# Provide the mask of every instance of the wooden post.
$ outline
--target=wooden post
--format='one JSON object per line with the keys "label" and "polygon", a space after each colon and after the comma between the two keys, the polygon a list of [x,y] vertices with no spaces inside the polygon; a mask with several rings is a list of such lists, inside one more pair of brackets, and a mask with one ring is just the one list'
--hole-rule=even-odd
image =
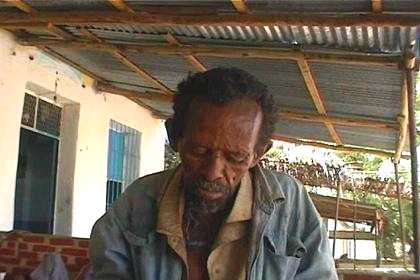
{"label": "wooden post", "polygon": [[400,239],[402,252],[403,264],[404,268],[407,269],[406,259],[405,244],[406,244],[405,239],[404,217],[403,213],[401,197],[401,193],[399,180],[398,163],[394,163],[395,183],[395,185],[396,183],[398,208],[399,218]]}
{"label": "wooden post", "polygon": [[340,173],[340,167],[335,167],[334,169],[337,182],[337,191],[336,202],[335,219],[334,228],[333,243],[332,254],[333,258],[335,257],[336,241],[337,234],[337,230],[339,211],[340,198],[341,192]]}
{"label": "wooden post", "polygon": [[354,180],[352,180],[352,184],[353,184],[352,188],[353,194],[353,269],[356,270],[356,258],[357,260],[356,253],[356,239],[357,241],[356,234],[356,197]]}
{"label": "wooden post", "polygon": [[419,198],[418,175],[418,164],[417,160],[416,139],[415,107],[415,94],[413,78],[413,68],[408,68],[411,66],[406,64],[405,74],[407,78],[408,110],[409,108],[409,128],[410,142],[411,164],[412,203],[413,205],[413,224],[414,246],[414,266],[417,274],[420,274],[420,258],[419,254],[420,244],[420,203]]}

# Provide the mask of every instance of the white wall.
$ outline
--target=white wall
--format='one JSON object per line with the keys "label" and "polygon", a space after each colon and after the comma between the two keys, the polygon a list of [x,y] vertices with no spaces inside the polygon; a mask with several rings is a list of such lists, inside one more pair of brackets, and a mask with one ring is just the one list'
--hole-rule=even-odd
{"label": "white wall", "polygon": [[[0,31],[0,153],[4,159],[0,161],[0,230],[10,230],[13,226],[14,193],[18,151],[20,123],[25,86],[29,82],[54,92],[54,83],[58,74],[59,80],[57,92],[61,97],[80,104],[80,111],[74,183],[72,235],[83,237],[89,236],[92,225],[105,211],[108,140],[109,120],[113,119],[141,132],[141,153],[140,176],[162,170],[164,166],[164,138],[162,134],[162,121],[156,119],[151,116],[150,112],[125,98],[109,94],[101,94],[96,92],[92,86],[93,81],[61,63],[51,60],[42,53],[33,48],[17,46],[11,36],[4,31]],[[28,59],[31,54],[35,59]],[[87,85],[84,89],[81,84]],[[13,50],[16,54],[12,55]]]}

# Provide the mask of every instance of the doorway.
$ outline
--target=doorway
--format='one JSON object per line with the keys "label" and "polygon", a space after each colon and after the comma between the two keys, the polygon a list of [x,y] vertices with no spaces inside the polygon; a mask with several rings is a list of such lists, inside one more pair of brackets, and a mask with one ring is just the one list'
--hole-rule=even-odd
{"label": "doorway", "polygon": [[59,140],[55,138],[21,127],[19,150],[18,166],[17,170],[14,217],[14,229],[25,230],[37,233],[53,234],[55,192],[56,186],[57,160]]}

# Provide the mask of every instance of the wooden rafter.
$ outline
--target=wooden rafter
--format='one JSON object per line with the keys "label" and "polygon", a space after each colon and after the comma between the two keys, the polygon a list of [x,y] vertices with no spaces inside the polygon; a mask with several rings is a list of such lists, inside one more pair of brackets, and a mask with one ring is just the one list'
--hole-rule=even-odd
{"label": "wooden rafter", "polygon": [[[138,74],[141,78],[147,81],[147,82],[163,91],[164,94],[168,95],[172,95],[172,91],[156,78],[151,75],[144,69],[139,66],[127,56],[124,52],[120,50],[116,47],[107,50],[111,53],[122,63],[128,67],[133,71]],[[100,43],[105,43],[103,40],[94,34],[89,30],[85,28],[82,28],[81,31],[87,38],[93,41]]]}
{"label": "wooden rafter", "polygon": [[[70,33],[56,26],[50,22],[48,22],[45,26],[48,32],[49,32],[58,37],[62,39],[69,40],[75,39],[74,38],[74,36]],[[13,5],[20,10],[33,16],[37,15],[38,11],[22,0],[7,0],[5,1]]]}
{"label": "wooden rafter", "polygon": [[136,12],[123,0],[108,0],[108,2],[114,6],[116,8],[121,11],[126,12],[131,14],[135,14]]}
{"label": "wooden rafter", "polygon": [[278,13],[256,14],[251,13],[237,14],[220,14],[216,12],[212,14],[182,14],[184,15],[174,14],[174,8],[161,6],[157,12],[148,14],[144,13],[140,16],[135,15],[118,11],[57,11],[39,12],[36,18],[32,17],[22,17],[21,13],[7,12],[0,12],[0,24],[20,25],[24,24],[37,25],[44,25],[49,22],[53,22],[59,25],[81,25],[94,24],[98,25],[107,24],[136,24],[161,26],[174,25],[219,25],[242,26],[282,26],[286,25],[305,26],[358,26],[362,25],[379,26],[415,26],[420,25],[420,18],[417,13],[397,14],[335,14],[333,15],[329,14],[323,15],[311,13]]}
{"label": "wooden rafter", "polygon": [[71,40],[76,38],[70,33],[66,31],[59,27],[58,27],[50,22],[50,23],[47,24],[47,30],[54,35],[62,39],[67,40]]}
{"label": "wooden rafter", "polygon": [[98,82],[96,86],[98,90],[104,91],[118,95],[124,96],[127,97],[133,97],[140,98],[148,100],[158,101],[170,104],[173,100],[173,96],[169,96],[161,93],[162,92],[151,92],[147,91],[143,92],[135,90],[132,90],[126,89],[111,85],[111,84],[103,82]]}
{"label": "wooden rafter", "polygon": [[328,130],[334,142],[338,145],[343,145],[342,141],[335,128],[332,123],[328,120],[327,115],[327,111],[320,91],[317,85],[314,77],[310,68],[308,61],[302,56],[301,58],[297,60],[297,63],[301,72],[301,73],[313,102],[318,113],[325,117],[326,117],[324,123]]}
{"label": "wooden rafter", "polygon": [[154,77],[150,74],[144,69],[139,66],[133,61],[124,53],[120,51],[117,50],[112,53],[121,62],[135,72],[145,80],[149,83],[155,86],[161,90],[164,94],[168,95],[172,95],[172,91],[161,82],[161,81]]}
{"label": "wooden rafter", "polygon": [[393,130],[398,130],[399,126],[397,122],[392,122],[380,120],[364,119],[359,118],[343,117],[339,117],[327,116],[319,114],[314,114],[306,113],[288,109],[282,108],[283,110],[279,114],[280,117],[288,119],[293,120],[308,122],[323,123],[328,122],[332,124],[340,125],[344,126],[361,127],[365,127],[381,129],[386,130],[390,129]]}
{"label": "wooden rafter", "polygon": [[[409,121],[408,114],[408,97],[407,76],[403,75],[401,91],[401,97],[400,114],[398,115],[399,131],[398,137],[396,143],[396,151],[392,161],[395,163],[399,163],[402,152],[406,143],[408,131]],[[404,66],[408,69],[413,69],[416,64],[416,59],[415,55],[410,52],[406,52],[404,55]]]}
{"label": "wooden rafter", "polygon": [[71,66],[79,71],[84,74],[88,76],[97,81],[105,81],[105,79],[93,73],[82,66],[76,63],[60,54],[53,50],[47,47],[42,47],[41,50],[42,50],[55,58]]}
{"label": "wooden rafter", "polygon": [[398,67],[401,61],[401,56],[397,55],[369,55],[350,53],[326,53],[303,50],[299,51],[292,49],[276,49],[264,47],[233,47],[206,45],[194,45],[186,46],[164,45],[138,44],[116,44],[74,41],[63,41],[48,39],[26,38],[18,38],[19,43],[30,46],[52,46],[76,49],[109,50],[117,48],[127,51],[134,51],[146,54],[165,55],[179,55],[183,56],[190,55],[208,57],[243,58],[257,58],[287,60],[301,60],[303,55],[307,61],[358,65],[376,65]]}
{"label": "wooden rafter", "polygon": [[372,10],[375,13],[382,13],[383,7],[383,5],[382,0],[371,0]]}
{"label": "wooden rafter", "polygon": [[34,15],[38,12],[24,1],[22,0],[3,0],[6,2],[10,4],[24,12],[29,14]]}
{"label": "wooden rafter", "polygon": [[[389,158],[394,156],[394,152],[384,150],[367,148],[345,145],[340,146],[318,141],[299,139],[294,138],[277,134],[272,136],[273,141],[274,140],[297,144],[313,146],[328,149],[341,151],[356,152],[372,154]],[[408,158],[410,157],[404,154],[400,157],[404,158]]]}
{"label": "wooden rafter", "polygon": [[232,4],[239,13],[248,13],[250,12],[248,7],[245,2],[245,0],[231,0],[231,2]]}
{"label": "wooden rafter", "polygon": [[[184,57],[197,71],[201,72],[205,72],[207,69],[199,59],[193,55],[184,55]],[[179,47],[183,47],[181,43],[173,34],[169,33],[166,36],[167,41],[171,44]]]}
{"label": "wooden rafter", "polygon": [[[43,47],[42,50],[53,57],[69,65],[86,75],[97,81],[98,85],[102,85],[102,88],[98,89],[106,92],[110,92],[107,90],[105,90],[106,85],[109,85],[110,88],[112,88],[105,79],[91,72],[85,68],[76,63],[72,61],[60,54],[52,50],[47,47]],[[141,101],[139,98],[144,96],[136,96],[121,94],[117,94],[124,96],[135,103],[144,108],[150,111],[154,117],[159,118],[164,118],[164,114],[150,106]],[[111,92],[109,93],[115,94],[115,92]]]}

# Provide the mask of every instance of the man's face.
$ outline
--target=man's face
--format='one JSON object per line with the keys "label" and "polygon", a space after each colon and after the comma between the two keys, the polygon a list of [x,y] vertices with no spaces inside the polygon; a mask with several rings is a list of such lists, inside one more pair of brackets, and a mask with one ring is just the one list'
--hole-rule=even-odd
{"label": "man's face", "polygon": [[193,201],[199,209],[209,212],[215,212],[223,208],[229,200],[236,192],[241,179],[248,170],[257,163],[260,156],[256,152],[255,148],[257,143],[262,120],[261,110],[255,101],[247,100],[235,100],[225,105],[216,105],[201,101],[195,101],[190,106],[183,136],[178,142],[178,147],[184,168],[183,173],[183,183],[186,190],[188,199]]}

